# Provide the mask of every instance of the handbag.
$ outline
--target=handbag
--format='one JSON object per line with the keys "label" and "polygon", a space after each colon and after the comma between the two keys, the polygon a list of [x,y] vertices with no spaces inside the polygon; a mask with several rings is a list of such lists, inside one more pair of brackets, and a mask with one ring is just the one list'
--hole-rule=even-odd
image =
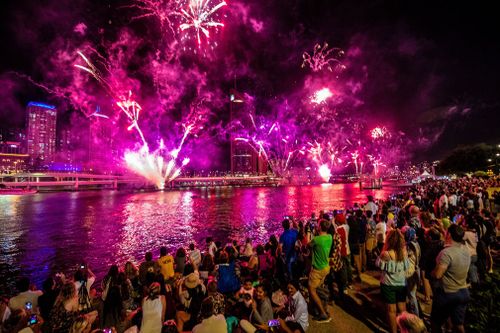
{"label": "handbag", "polygon": [[333,236],[332,248],[331,249],[329,259],[329,265],[334,272],[337,272],[341,270],[343,266],[343,264],[341,256],[341,239],[339,234],[335,233]]}

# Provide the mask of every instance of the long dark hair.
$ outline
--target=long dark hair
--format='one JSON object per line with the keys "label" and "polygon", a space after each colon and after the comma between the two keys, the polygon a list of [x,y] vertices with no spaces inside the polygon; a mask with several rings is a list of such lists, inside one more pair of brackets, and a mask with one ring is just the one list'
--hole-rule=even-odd
{"label": "long dark hair", "polygon": [[113,322],[117,323],[121,321],[121,316],[123,308],[122,298],[120,286],[114,285],[110,287],[105,300],[103,310],[103,319],[105,320],[107,316],[112,316]]}

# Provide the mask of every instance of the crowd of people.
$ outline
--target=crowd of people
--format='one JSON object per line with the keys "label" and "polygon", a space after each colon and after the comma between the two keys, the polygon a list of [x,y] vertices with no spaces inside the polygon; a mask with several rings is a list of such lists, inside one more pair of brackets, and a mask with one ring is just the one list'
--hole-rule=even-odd
{"label": "crowd of people", "polygon": [[[195,333],[244,332],[287,332],[302,333],[308,330],[311,319],[321,324],[333,320],[328,306],[333,300],[341,305],[353,284],[362,282],[362,273],[368,270],[380,272],[380,294],[386,306],[387,324],[390,332],[441,332],[445,328],[464,333],[466,308],[470,298],[469,289],[480,285],[486,275],[493,270],[492,250],[496,249],[500,226],[497,216],[500,211],[500,193],[486,191],[500,185],[500,179],[459,178],[454,180],[428,180],[385,200],[375,200],[370,195],[365,204],[357,204],[346,210],[320,211],[305,219],[285,218],[282,222],[283,230],[279,236],[271,235],[267,244],[255,244],[248,238],[242,245],[235,241],[225,244],[208,237],[202,249],[192,243],[171,253],[167,247],[160,247],[157,259],[149,251],[138,267],[129,261],[122,267],[113,264],[99,283],[88,264],[80,263],[69,277],[61,273],[48,277],[39,291],[26,276],[16,282],[17,294],[9,299],[1,298],[0,309],[0,332],[52,332],[56,333],[105,332],[137,332],[150,333],[191,331]],[[421,303],[432,303],[431,328],[424,326]],[[425,297],[416,298],[419,290]]]}

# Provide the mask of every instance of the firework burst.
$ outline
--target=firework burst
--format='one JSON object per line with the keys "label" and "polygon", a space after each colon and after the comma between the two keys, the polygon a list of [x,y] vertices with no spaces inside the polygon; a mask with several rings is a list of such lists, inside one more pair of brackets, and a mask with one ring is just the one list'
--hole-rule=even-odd
{"label": "firework burst", "polygon": [[320,44],[315,44],[312,55],[306,52],[303,53],[303,59],[302,68],[309,66],[312,70],[314,72],[322,71],[325,68],[332,72],[336,71],[340,71],[346,68],[339,59],[345,52],[338,48],[328,48],[328,43],[325,42],[322,47]]}
{"label": "firework burst", "polygon": [[376,140],[385,138],[389,136],[389,134],[388,130],[384,127],[377,126],[370,131],[370,134],[373,140]]}
{"label": "firework burst", "polygon": [[[132,98],[132,92],[129,90],[125,96],[121,96],[116,92],[118,91],[110,82],[115,80],[108,80],[88,58],[83,53],[79,52],[78,53],[86,65],[75,64],[74,67],[86,72],[96,79],[108,92],[115,100],[118,107],[126,116],[129,121],[128,131],[134,128],[141,138],[141,144],[139,149],[135,150],[128,150],[125,152],[124,159],[129,169],[135,172],[154,184],[159,189],[164,189],[166,183],[171,182],[180,175],[182,168],[189,163],[189,158],[184,158],[180,165],[177,162],[181,151],[187,137],[196,127],[195,125],[197,120],[201,119],[201,116],[196,116],[196,112],[192,111],[190,115],[189,123],[183,125],[183,135],[178,146],[167,154],[164,142],[161,140],[158,149],[151,152],[145,137],[139,125],[139,116],[142,109],[141,105]],[[164,156],[168,156],[166,160]]]}
{"label": "firework burst", "polygon": [[215,28],[223,27],[224,23],[216,21],[215,15],[217,11],[228,4],[224,1],[220,2],[217,5],[211,6],[211,0],[188,0],[189,5],[185,8],[180,9],[180,14],[182,15],[184,22],[179,27],[181,31],[190,30],[194,30],[195,37],[199,46],[201,46],[201,33],[205,36],[208,42],[210,36],[210,29]]}
{"label": "firework burst", "polygon": [[333,96],[333,94],[329,88],[326,87],[316,91],[311,97],[311,99],[310,97],[311,103],[317,104],[321,104],[326,102],[326,100]]}

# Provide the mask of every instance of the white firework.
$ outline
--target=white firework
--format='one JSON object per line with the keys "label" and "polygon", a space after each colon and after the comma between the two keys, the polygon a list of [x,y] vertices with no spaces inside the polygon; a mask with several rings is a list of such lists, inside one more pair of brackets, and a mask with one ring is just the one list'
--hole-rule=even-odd
{"label": "white firework", "polygon": [[224,27],[224,24],[215,20],[214,15],[219,9],[227,5],[226,1],[223,1],[214,6],[211,6],[211,0],[189,0],[189,4],[188,8],[179,10],[185,22],[179,25],[181,32],[190,29],[194,29],[198,45],[201,45],[201,41],[200,32],[208,39],[210,38],[210,28]]}

